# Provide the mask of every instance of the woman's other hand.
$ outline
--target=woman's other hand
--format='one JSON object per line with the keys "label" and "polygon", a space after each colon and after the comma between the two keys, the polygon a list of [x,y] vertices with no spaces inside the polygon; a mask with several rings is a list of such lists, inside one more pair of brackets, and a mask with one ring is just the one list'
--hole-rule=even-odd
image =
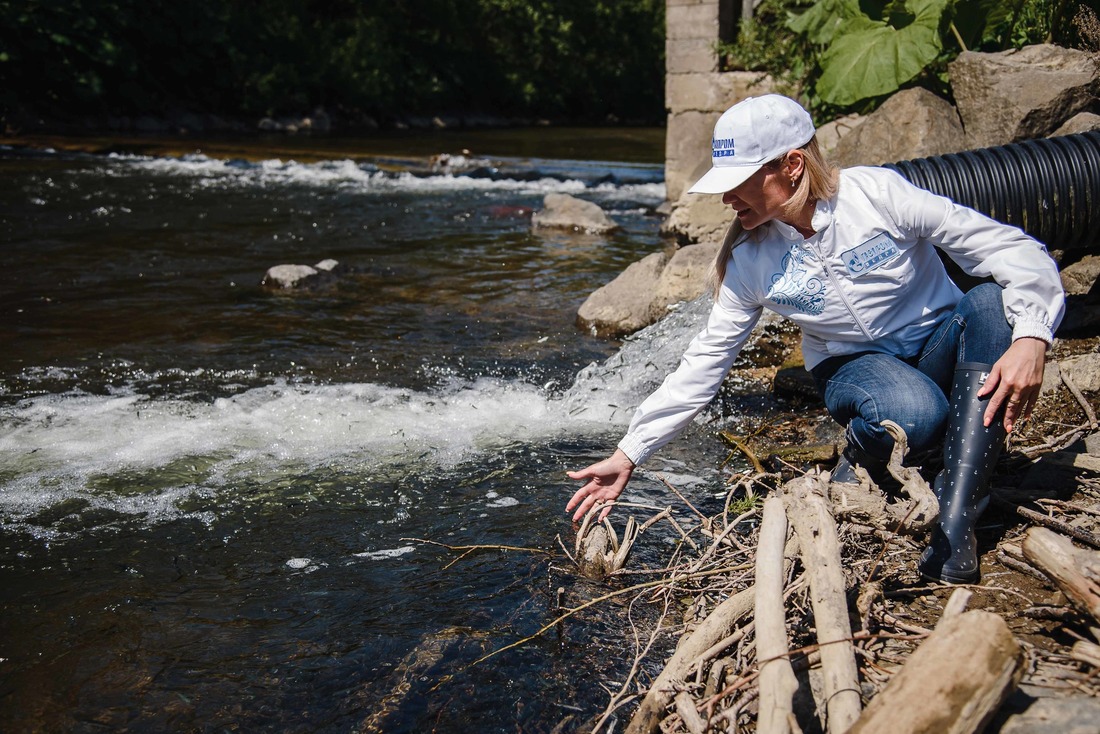
{"label": "woman's other hand", "polygon": [[[567,512],[577,507],[572,519],[578,522],[598,502],[612,502],[621,495],[633,472],[635,465],[621,449],[616,449],[613,455],[606,459],[579,471],[570,471],[566,474],[573,480],[590,480],[577,491],[566,505]],[[603,520],[612,508],[606,507],[600,515],[599,520]]]}
{"label": "woman's other hand", "polygon": [[999,408],[1005,406],[1004,425],[1006,431],[1011,432],[1018,420],[1023,420],[1029,417],[1038,398],[1043,378],[1047,343],[1039,339],[1026,337],[1015,340],[1004,354],[994,365],[983,387],[978,394],[980,398],[993,393],[984,416],[984,425],[991,425]]}

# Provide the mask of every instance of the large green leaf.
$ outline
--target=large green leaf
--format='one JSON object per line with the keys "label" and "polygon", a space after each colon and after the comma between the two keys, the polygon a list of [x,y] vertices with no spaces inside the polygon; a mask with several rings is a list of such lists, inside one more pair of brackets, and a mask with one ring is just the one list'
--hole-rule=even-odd
{"label": "large green leaf", "polygon": [[814,44],[826,45],[832,42],[845,23],[851,20],[866,17],[860,9],[859,0],[820,0],[803,13],[789,16],[786,26],[794,32],[805,36]]}
{"label": "large green leaf", "polygon": [[950,0],[910,0],[906,7],[915,19],[903,28],[881,25],[855,30],[838,35],[821,60],[822,74],[815,87],[823,100],[836,105],[850,105],[860,100],[891,93],[915,77],[938,56],[942,49],[940,25]]}

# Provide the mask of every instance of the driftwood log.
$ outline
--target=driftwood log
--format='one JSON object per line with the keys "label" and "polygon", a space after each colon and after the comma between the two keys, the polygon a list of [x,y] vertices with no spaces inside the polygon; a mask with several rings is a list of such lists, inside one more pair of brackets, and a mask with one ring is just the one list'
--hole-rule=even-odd
{"label": "driftwood log", "polygon": [[996,614],[982,611],[971,611],[944,618],[882,691],[870,703],[848,734],[872,734],[880,732],[895,734],[968,734],[980,732],[1015,688],[1024,672],[1024,654],[1004,620]]}
{"label": "driftwood log", "polygon": [[[751,586],[720,603],[679,646],[662,671],[653,682],[626,729],[627,734],[650,734],[657,730],[667,708],[676,695],[676,683],[685,679],[693,667],[718,643],[728,637],[736,625],[754,610],[755,588]],[[787,560],[797,555],[798,542],[793,538],[786,544],[784,555]],[[784,563],[784,574],[788,568],[789,560]]]}
{"label": "driftwood log", "polygon": [[1024,557],[1049,576],[1055,583],[1080,610],[1100,621],[1100,552],[1079,549],[1068,539],[1046,528],[1033,527],[1028,530],[1022,545]]}
{"label": "driftwood log", "polygon": [[811,600],[822,663],[828,732],[843,733],[859,718],[861,710],[860,689],[845,591],[846,587],[836,526],[826,498],[828,488],[827,479],[815,471],[790,481],[783,486],[783,497],[788,516],[799,540],[802,561],[809,579]]}
{"label": "driftwood log", "polygon": [[755,587],[756,654],[759,666],[759,711],[757,727],[758,734],[791,734],[790,716],[793,712],[793,697],[798,685],[788,654],[783,590],[785,579],[783,553],[788,527],[782,500],[775,495],[765,499],[757,549]]}

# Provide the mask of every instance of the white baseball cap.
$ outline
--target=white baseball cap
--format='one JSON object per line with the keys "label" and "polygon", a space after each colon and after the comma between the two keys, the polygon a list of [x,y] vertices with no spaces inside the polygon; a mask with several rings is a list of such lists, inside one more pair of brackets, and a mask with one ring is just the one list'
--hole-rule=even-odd
{"label": "white baseball cap", "polygon": [[688,192],[715,194],[724,193],[740,185],[765,164],[808,143],[815,133],[813,122],[808,112],[796,102],[784,96],[771,94],[746,98],[728,109],[716,123],[712,140],[712,168],[690,188]]}

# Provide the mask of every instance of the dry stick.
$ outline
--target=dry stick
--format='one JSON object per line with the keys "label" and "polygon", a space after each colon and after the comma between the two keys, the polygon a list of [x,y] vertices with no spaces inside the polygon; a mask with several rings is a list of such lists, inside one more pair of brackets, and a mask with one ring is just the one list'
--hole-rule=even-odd
{"label": "dry stick", "polygon": [[1065,371],[1059,370],[1062,381],[1073,396],[1084,410],[1091,430],[1096,430],[1098,424],[1096,415],[1092,407],[1080,390],[1066,373]]}
{"label": "dry stick", "polygon": [[1095,548],[1100,548],[1100,538],[1085,530],[1078,528],[1039,512],[1015,503],[995,493],[992,496],[995,503],[999,505],[1013,510],[1020,516],[1074,538]]}
{"label": "dry stick", "polygon": [[675,695],[675,702],[676,712],[679,714],[684,725],[691,734],[703,734],[707,725],[696,709],[692,695],[686,691],[681,691]]}
{"label": "dry stick", "polygon": [[1038,498],[1034,501],[1041,506],[1046,507],[1048,506],[1082,513],[1095,516],[1100,516],[1100,510],[1088,507],[1072,502],[1047,498]]}
{"label": "dry stick", "polygon": [[1087,423],[1075,427],[1064,433],[1049,439],[1044,443],[1033,446],[1019,449],[1027,458],[1031,458],[1048,450],[1053,450],[1062,446],[1071,444],[1075,441],[1089,428],[1089,424]]}
{"label": "dry stick", "polygon": [[657,472],[656,477],[685,504],[701,520],[703,527],[709,527],[712,521],[705,516],[689,501],[661,474]]}
{"label": "dry stick", "polygon": [[[725,638],[739,621],[751,612],[753,607],[754,590],[751,586],[720,603],[679,646],[662,671],[654,681],[632,718],[626,730],[627,734],[650,734],[657,730],[665,709],[671,701],[675,692],[673,685],[674,681],[683,679],[692,668],[699,655],[710,648],[717,641]],[[791,558],[797,551],[797,540],[792,537],[785,550],[785,558]]]}
{"label": "dry stick", "polygon": [[745,444],[736,437],[731,434],[723,432],[721,436],[732,444],[746,456],[752,465],[755,472],[759,474],[767,473],[765,469],[752,450]]}
{"label": "dry stick", "polygon": [[1100,621],[1100,553],[1075,548],[1069,540],[1043,528],[1034,527],[1029,529],[1022,545],[1025,558],[1046,573],[1078,608]]}
{"label": "dry stick", "polygon": [[757,550],[755,586],[756,590],[754,619],[756,626],[756,641],[757,659],[769,661],[760,664],[759,685],[759,712],[757,730],[760,734],[787,734],[791,732],[788,715],[793,712],[793,695],[798,685],[789,659],[783,598],[785,575],[783,571],[783,548],[786,540],[788,525],[781,498],[773,495],[765,500]]}
{"label": "dry stick", "polygon": [[947,619],[958,616],[964,612],[973,594],[971,590],[961,587],[955,589],[950,596],[942,611],[940,621],[937,626]]}
{"label": "dry stick", "polygon": [[783,485],[783,494],[788,516],[800,541],[802,561],[810,581],[810,593],[822,656],[828,730],[834,733],[845,732],[860,716],[861,704],[857,665],[851,643],[831,644],[843,640],[850,640],[852,633],[849,621],[843,571],[835,522],[827,504],[827,485],[819,473],[804,475]]}
{"label": "dry stick", "polygon": [[435,545],[445,548],[452,551],[461,551],[463,552],[441,569],[445,570],[472,553],[479,550],[497,550],[504,551],[508,550],[535,553],[540,553],[550,555],[549,551],[542,549],[510,546],[504,545],[450,545],[431,540],[412,537],[402,537],[400,541],[409,541]]}
{"label": "dry stick", "polygon": [[755,508],[741,515],[731,523],[727,525],[724,531],[714,538],[711,545],[699,558],[692,566],[692,570],[696,570],[708,561],[718,550],[721,544],[727,537],[731,533],[736,530],[739,523],[748,517],[756,513]]}

